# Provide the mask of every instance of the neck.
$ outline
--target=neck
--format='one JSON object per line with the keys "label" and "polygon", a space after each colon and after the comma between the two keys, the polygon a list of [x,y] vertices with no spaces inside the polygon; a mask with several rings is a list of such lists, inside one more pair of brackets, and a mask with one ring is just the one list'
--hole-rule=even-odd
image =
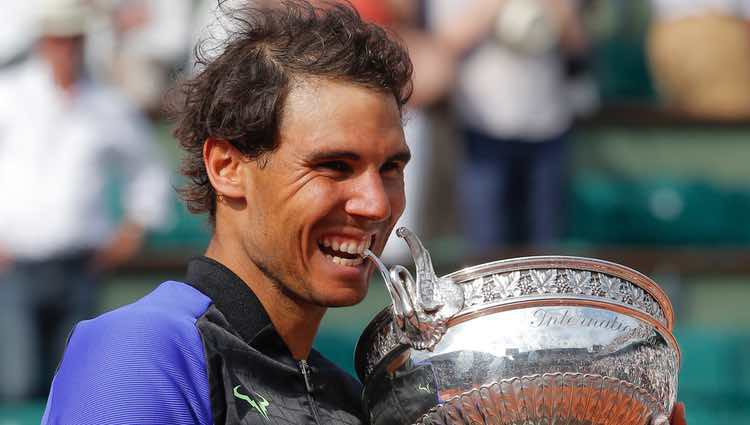
{"label": "neck", "polygon": [[311,304],[290,293],[262,272],[244,253],[244,249],[231,238],[222,238],[217,231],[210,242],[205,255],[219,262],[236,274],[256,295],[266,311],[276,331],[281,337],[296,360],[306,359],[312,347],[313,342],[326,308]]}

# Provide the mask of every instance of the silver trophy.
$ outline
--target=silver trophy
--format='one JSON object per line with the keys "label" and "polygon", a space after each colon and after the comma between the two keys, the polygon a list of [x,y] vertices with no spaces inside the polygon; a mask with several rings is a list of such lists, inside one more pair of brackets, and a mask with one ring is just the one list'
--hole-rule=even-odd
{"label": "silver trophy", "polygon": [[672,332],[673,309],[665,293],[649,278],[627,267],[600,260],[571,257],[530,257],[493,262],[467,268],[437,278],[428,252],[413,232],[401,227],[396,234],[407,241],[416,265],[416,280],[402,265],[386,268],[372,252],[365,253],[379,266],[393,303],[370,322],[357,344],[354,367],[364,384],[363,401],[372,425],[435,424],[570,425],[666,425],[676,399],[680,351]]}

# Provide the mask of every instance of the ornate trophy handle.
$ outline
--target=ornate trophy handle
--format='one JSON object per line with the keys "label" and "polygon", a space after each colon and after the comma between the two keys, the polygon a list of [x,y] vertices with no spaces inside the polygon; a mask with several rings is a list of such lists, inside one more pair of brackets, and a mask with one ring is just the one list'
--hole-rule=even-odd
{"label": "ornate trophy handle", "polygon": [[419,350],[432,350],[446,332],[448,320],[463,308],[464,298],[462,289],[450,279],[440,278],[435,274],[430,255],[416,235],[404,226],[397,230],[397,235],[406,241],[416,266],[416,281],[405,267],[397,265],[388,269],[377,256],[365,249],[365,257],[369,257],[379,268],[391,298],[394,323],[400,342]]}

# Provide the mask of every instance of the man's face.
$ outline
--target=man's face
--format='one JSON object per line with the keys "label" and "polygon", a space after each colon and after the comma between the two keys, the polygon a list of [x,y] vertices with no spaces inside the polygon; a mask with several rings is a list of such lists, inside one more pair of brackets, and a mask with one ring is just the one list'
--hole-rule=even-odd
{"label": "man's face", "polygon": [[67,88],[76,82],[80,77],[83,67],[83,56],[84,36],[43,36],[38,43],[38,49],[40,54],[48,63],[51,67],[55,79],[60,86]]}
{"label": "man's face", "polygon": [[364,247],[380,254],[392,228],[403,211],[405,204],[403,172],[410,155],[404,138],[399,110],[392,95],[346,83],[318,80],[296,85],[289,94],[280,124],[280,142],[277,150],[258,160],[245,163],[247,222],[242,238],[246,254],[270,280],[296,300],[318,306],[340,306],[356,304],[364,298],[373,268],[370,261],[360,258]]}

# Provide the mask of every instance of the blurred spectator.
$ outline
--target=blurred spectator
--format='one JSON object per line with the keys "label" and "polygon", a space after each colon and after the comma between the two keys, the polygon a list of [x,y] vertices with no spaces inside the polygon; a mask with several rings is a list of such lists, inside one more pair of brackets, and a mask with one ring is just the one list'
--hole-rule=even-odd
{"label": "blurred spectator", "polygon": [[88,0],[95,5],[98,12],[91,31],[92,36],[87,42],[88,60],[97,76],[118,85],[140,108],[153,112],[160,112],[162,95],[172,80],[172,75],[185,63],[190,51],[190,28],[195,2],[187,0]]}
{"label": "blurred spectator", "polygon": [[[73,324],[92,315],[97,275],[130,259],[141,246],[145,229],[164,222],[170,187],[168,176],[151,144],[149,126],[121,94],[87,78],[83,68],[84,34],[88,9],[79,0],[44,0],[39,10],[41,34],[28,61],[7,69],[0,76],[0,197],[3,201],[0,211],[0,340],[7,342],[0,345],[0,402],[46,394],[49,380]],[[123,198],[124,217],[116,223],[109,215],[106,201],[105,183],[113,167],[119,168],[127,178]]]}
{"label": "blurred spectator", "polygon": [[562,230],[566,153],[568,148],[565,135],[571,125],[573,110],[566,92],[565,57],[582,57],[587,49],[587,40],[577,13],[576,2],[568,0],[437,0],[430,3],[432,20],[437,36],[460,62],[455,97],[457,112],[465,141],[465,161],[459,179],[459,208],[466,240],[470,249],[480,253],[511,241],[514,230],[519,232],[520,241],[541,246],[557,242]]}
{"label": "blurred spectator", "polygon": [[361,15],[366,21],[375,23],[381,26],[390,26],[397,22],[397,3],[416,3],[416,1],[408,0],[351,0],[351,2]]}
{"label": "blurred spectator", "polygon": [[648,51],[652,73],[658,87],[670,106],[699,118],[720,119],[746,119],[750,117],[750,1],[746,0],[652,0],[654,14],[651,29],[648,36]]}

